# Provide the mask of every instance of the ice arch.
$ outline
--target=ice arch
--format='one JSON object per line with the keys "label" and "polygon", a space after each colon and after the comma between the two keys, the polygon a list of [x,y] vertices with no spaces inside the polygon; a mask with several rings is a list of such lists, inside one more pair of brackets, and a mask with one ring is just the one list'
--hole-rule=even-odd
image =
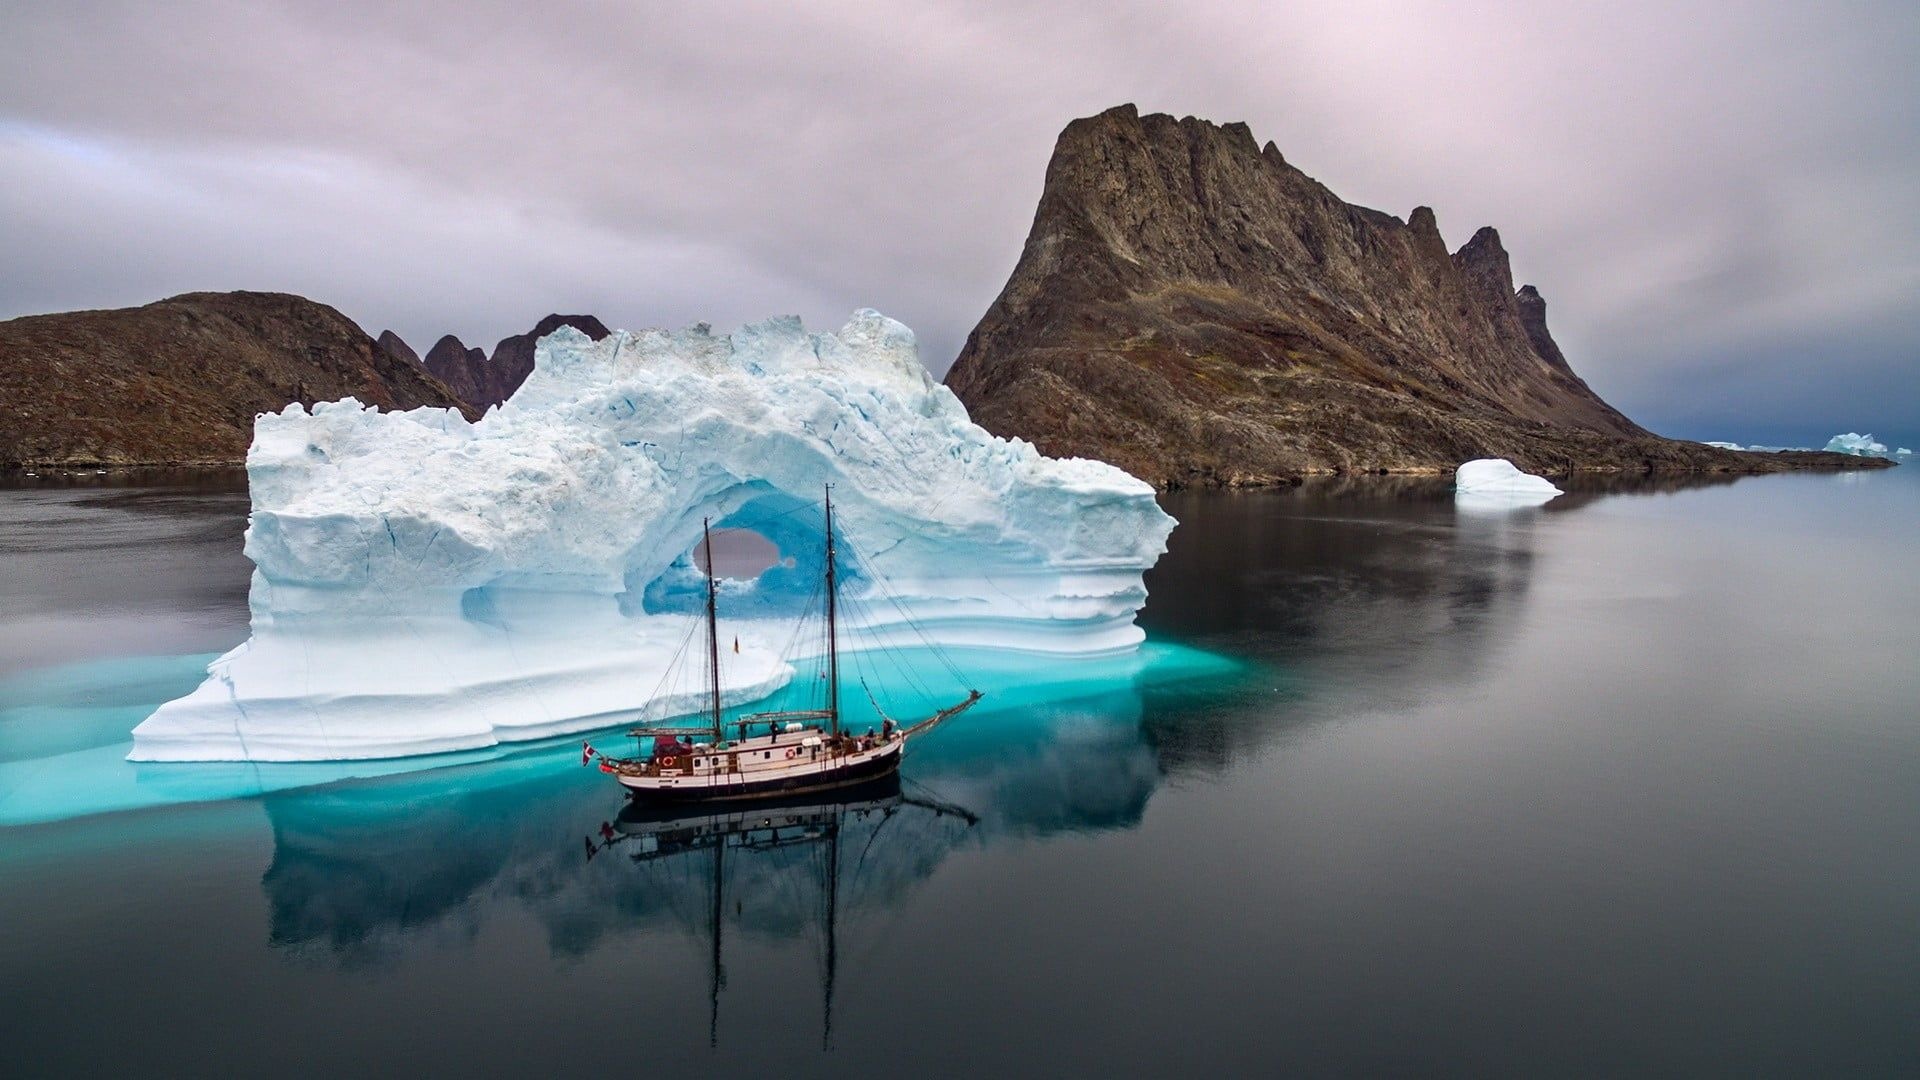
{"label": "ice arch", "polygon": [[[686,534],[689,543],[662,569],[651,552],[634,551],[625,579],[628,587],[622,606],[629,612],[646,615],[689,614],[701,610],[705,602],[705,578],[691,555],[699,542],[702,521],[711,520],[715,530],[744,529],[755,532],[777,547],[784,558],[749,581],[727,580],[721,583],[726,596],[725,610],[729,619],[798,617],[813,598],[824,575],[825,525],[821,494],[807,499],[760,484],[744,484],[707,504],[688,509],[668,535]],[[856,594],[868,588],[867,576],[854,547],[837,560],[842,587]],[[843,549],[851,546],[852,538],[843,536]]]}
{"label": "ice arch", "polygon": [[772,693],[792,675],[776,654],[792,628],[782,617],[818,572],[817,491],[834,482],[837,524],[869,561],[842,565],[856,600],[882,575],[915,621],[944,643],[1065,654],[1099,654],[1132,649],[1142,639],[1133,617],[1146,596],[1141,574],[1162,554],[1172,521],[1156,507],[1151,487],[1102,462],[1052,459],[972,425],[957,398],[927,377],[905,326],[864,310],[837,333],[809,334],[790,317],[715,336],[707,326],[615,334],[597,343],[566,327],[538,344],[535,371],[508,401],[472,424],[450,409],[384,413],[349,399],[259,416],[249,457],[252,637],[213,664],[198,691],[164,706],[135,730],[135,760],[288,760],[377,757],[467,749],[603,726],[632,717],[677,640],[684,587],[701,518],[754,527],[796,560],[728,596],[743,648],[727,662],[728,697],[745,701]]}

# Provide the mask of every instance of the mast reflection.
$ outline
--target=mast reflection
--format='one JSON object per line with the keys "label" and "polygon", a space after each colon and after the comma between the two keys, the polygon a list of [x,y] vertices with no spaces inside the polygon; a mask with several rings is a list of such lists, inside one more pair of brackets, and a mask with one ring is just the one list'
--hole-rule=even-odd
{"label": "mast reflection", "polygon": [[[939,800],[903,794],[898,774],[831,795],[694,812],[629,804],[614,821],[601,823],[597,835],[584,838],[587,861],[614,851],[646,869],[675,862],[704,863],[708,874],[707,934],[710,946],[708,1046],[719,1045],[721,995],[728,983],[724,951],[727,894],[743,861],[763,860],[774,874],[789,876],[796,869],[806,870],[822,899],[820,925],[823,947],[821,976],[822,1049],[831,1049],[834,989],[839,959],[840,901],[844,876],[857,879],[886,830],[902,817],[923,814],[976,826],[980,818],[965,808]],[[855,847],[852,861],[843,861],[843,846]]]}

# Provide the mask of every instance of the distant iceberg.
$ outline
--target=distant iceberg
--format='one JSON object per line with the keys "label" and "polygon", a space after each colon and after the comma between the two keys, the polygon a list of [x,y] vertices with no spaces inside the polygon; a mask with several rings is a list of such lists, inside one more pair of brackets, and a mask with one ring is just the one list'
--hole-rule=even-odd
{"label": "distant iceberg", "polygon": [[[961,403],[920,366],[911,330],[873,311],[859,311],[839,333],[807,334],[797,318],[776,319],[717,336],[704,323],[680,332],[618,332],[598,342],[567,326],[538,343],[535,370],[509,400],[472,424],[450,409],[383,412],[350,399],[259,416],[247,462],[253,507],[244,550],[253,562],[250,640],[213,662],[197,691],[163,706],[135,729],[131,759],[279,761],[387,757],[478,748],[627,722],[661,677],[699,600],[701,577],[691,558],[703,521],[757,531],[789,557],[754,580],[725,582],[726,684],[731,702],[763,698],[793,677],[781,654],[822,570],[820,490],[832,480],[837,527],[867,559],[842,562],[844,595],[871,600],[878,621],[844,648],[876,647],[886,619],[913,620],[937,643],[1058,654],[1112,654],[1137,647],[1144,571],[1155,563],[1173,526],[1147,484],[1103,462],[1047,459],[1026,442],[998,439],[970,422]],[[685,711],[693,702],[667,696],[660,712]],[[874,593],[874,573],[891,583],[892,597]]]}
{"label": "distant iceberg", "polygon": [[1540,505],[1561,494],[1561,490],[1544,478],[1523,472],[1506,459],[1478,459],[1461,464],[1456,471],[1456,505],[1473,509],[1500,509]]}
{"label": "distant iceberg", "polygon": [[[1820,450],[1857,456],[1874,456],[1892,459],[1911,456],[1912,451],[1906,448],[1890,452],[1886,445],[1878,441],[1872,435],[1849,432],[1836,435]],[[1706,441],[1703,445],[1729,450],[1759,453],[1795,452],[1811,452],[1816,448],[1802,447],[1747,445],[1722,441]]]}
{"label": "distant iceberg", "polygon": [[1888,447],[1874,439],[1872,434],[1848,433],[1835,435],[1823,448],[1829,452],[1843,453],[1858,456],[1888,456]]}

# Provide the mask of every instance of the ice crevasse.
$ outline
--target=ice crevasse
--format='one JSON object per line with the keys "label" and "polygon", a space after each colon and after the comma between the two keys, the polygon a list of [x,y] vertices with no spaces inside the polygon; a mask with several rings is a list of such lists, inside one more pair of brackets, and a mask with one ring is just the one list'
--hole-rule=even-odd
{"label": "ice crevasse", "polygon": [[[510,399],[475,423],[446,408],[384,413],[350,399],[259,416],[247,460],[252,510],[244,548],[252,563],[249,640],[215,661],[194,693],[164,705],[134,730],[133,760],[301,760],[384,757],[470,749],[606,726],[635,716],[705,597],[692,553],[705,521],[754,528],[787,557],[754,580],[725,582],[728,700],[738,703],[770,694],[793,676],[781,653],[824,570],[822,487],[832,482],[836,525],[862,556],[839,561],[844,594],[858,599],[887,582],[875,622],[850,630],[849,650],[876,644],[888,618],[910,619],[939,644],[1063,654],[1107,654],[1136,647],[1144,573],[1157,559],[1173,526],[1147,484],[1104,462],[1048,459],[1028,444],[990,436],[919,363],[911,330],[873,311],[860,311],[837,333],[807,333],[797,318],[775,319],[719,335],[703,324],[680,331],[617,332],[597,343],[568,326],[541,340],[534,371]],[[655,714],[683,711],[693,701],[656,700]]]}

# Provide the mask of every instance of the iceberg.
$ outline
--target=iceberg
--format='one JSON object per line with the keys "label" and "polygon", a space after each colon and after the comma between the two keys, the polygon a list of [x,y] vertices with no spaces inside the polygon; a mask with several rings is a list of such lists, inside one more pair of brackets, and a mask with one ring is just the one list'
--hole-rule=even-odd
{"label": "iceberg", "polygon": [[1456,471],[1456,506],[1477,510],[1496,510],[1540,505],[1561,494],[1561,490],[1544,478],[1523,472],[1506,459],[1478,459],[1461,464]]}
{"label": "iceberg", "polygon": [[[616,333],[598,342],[567,326],[539,342],[534,372],[506,402],[473,423],[447,408],[384,412],[349,399],[258,416],[247,462],[252,508],[244,549],[252,563],[249,640],[212,662],[194,692],[163,705],[133,731],[132,761],[287,761],[376,758],[472,750],[632,721],[668,667],[704,594],[694,555],[704,524],[755,531],[786,556],[753,580],[723,582],[725,695],[731,704],[770,696],[795,675],[786,650],[823,571],[821,489],[832,482],[836,528],[861,554],[839,560],[843,595],[873,612],[842,641],[846,651],[897,646],[904,626],[929,643],[1063,656],[1128,653],[1144,639],[1134,616],[1147,597],[1142,574],[1158,560],[1173,525],[1148,484],[1100,461],[1046,458],[1024,441],[998,439],[971,422],[957,397],[926,374],[907,326],[865,309],[836,333],[808,333],[797,318],[779,318],[716,335],[709,326]],[[691,711],[701,690],[656,696],[648,717]]]}
{"label": "iceberg", "polygon": [[[1871,435],[1850,432],[1833,436],[1820,450],[1857,456],[1874,456],[1893,459],[1912,455],[1912,451],[1906,447],[1890,452],[1888,446],[1878,441]],[[1755,445],[1745,446],[1730,442],[1708,441],[1704,445],[1730,450],[1763,453],[1786,452],[1790,451],[1811,452],[1816,448],[1802,446],[1796,447]]]}
{"label": "iceberg", "polygon": [[1829,452],[1843,453],[1858,456],[1888,456],[1888,447],[1874,439],[1872,435],[1849,432],[1833,436],[1823,449]]}

